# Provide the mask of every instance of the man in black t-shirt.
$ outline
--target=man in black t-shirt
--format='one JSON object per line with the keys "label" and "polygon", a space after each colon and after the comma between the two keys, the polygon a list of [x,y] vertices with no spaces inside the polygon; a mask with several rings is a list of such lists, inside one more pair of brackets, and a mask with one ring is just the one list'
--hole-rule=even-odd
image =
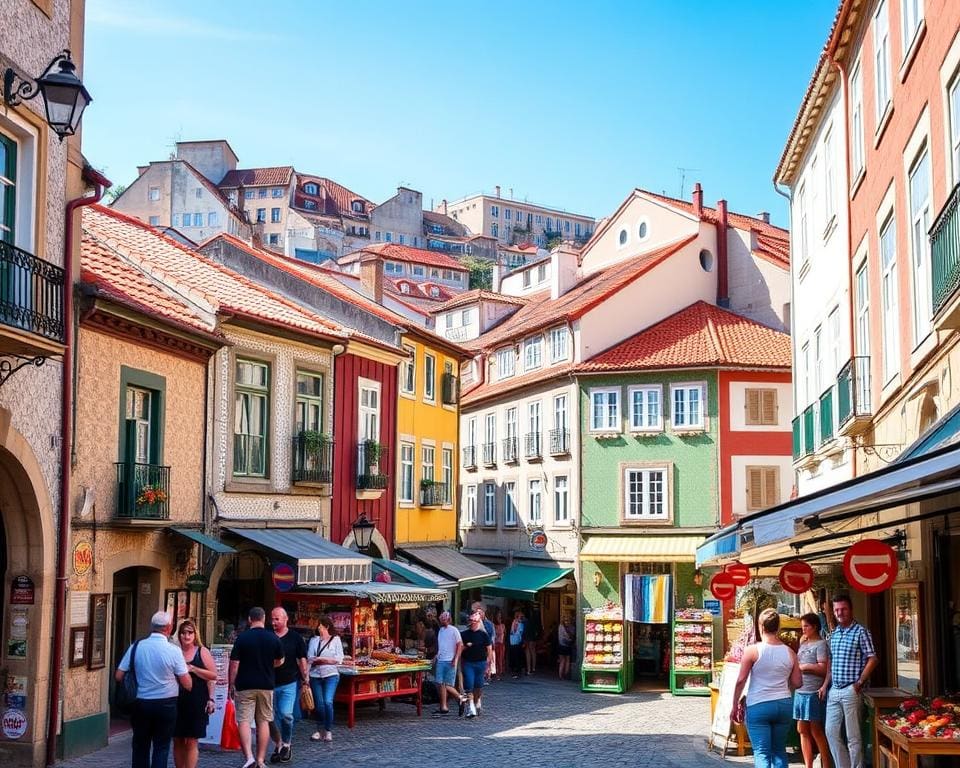
{"label": "man in black t-shirt", "polygon": [[[241,745],[245,757],[244,768],[263,765],[266,757],[267,745],[270,739],[270,724],[273,719],[273,693],[275,685],[275,668],[283,665],[284,653],[280,639],[271,631],[265,629],[265,612],[263,608],[253,607],[248,614],[249,627],[237,637],[231,652],[229,668],[229,696],[235,700],[237,720]],[[255,762],[252,749],[250,726],[255,725],[257,733],[257,754]]]}
{"label": "man in black t-shirt", "polygon": [[471,718],[476,717],[484,680],[488,676],[493,657],[493,641],[483,627],[483,613],[479,610],[473,610],[469,617],[469,627],[461,632],[463,648],[460,658],[464,692],[470,692],[471,699],[466,717]]}
{"label": "man in black t-shirt", "polygon": [[270,759],[271,763],[290,762],[292,755],[292,740],[294,721],[293,713],[297,694],[301,686],[309,686],[308,669],[306,655],[306,645],[300,633],[288,629],[289,616],[283,607],[275,607],[271,613],[271,620],[274,632],[281,642],[284,654],[283,664],[275,669],[275,684],[273,696],[274,718],[271,724],[271,733],[275,746],[274,752]]}

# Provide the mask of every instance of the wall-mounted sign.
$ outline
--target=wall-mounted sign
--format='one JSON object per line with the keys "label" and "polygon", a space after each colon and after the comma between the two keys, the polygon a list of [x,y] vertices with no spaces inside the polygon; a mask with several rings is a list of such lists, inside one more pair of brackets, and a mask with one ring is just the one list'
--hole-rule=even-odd
{"label": "wall-mounted sign", "polygon": [[272,573],[272,578],[275,589],[280,592],[286,592],[291,590],[295,585],[295,572],[293,567],[286,563],[279,563],[274,566]]}
{"label": "wall-mounted sign", "polygon": [[721,616],[721,603],[719,600],[709,599],[703,599],[703,605],[704,609],[710,612],[714,616]]}
{"label": "wall-mounted sign", "polygon": [[15,709],[6,709],[2,716],[2,728],[4,736],[9,739],[19,739],[27,732],[27,719],[23,712]]}
{"label": "wall-mounted sign", "polygon": [[722,601],[735,597],[737,586],[729,574],[725,572],[720,572],[713,576],[710,583],[710,591],[716,599]]}
{"label": "wall-mounted sign", "polygon": [[781,586],[786,592],[799,595],[804,593],[811,589],[814,579],[814,573],[812,567],[806,562],[799,560],[793,560],[783,565],[779,572],[778,579]]}
{"label": "wall-mounted sign", "polygon": [[844,575],[851,587],[867,594],[879,593],[891,587],[896,580],[898,573],[898,562],[895,550],[884,542],[872,539],[865,539],[851,546],[844,555],[843,566]]}
{"label": "wall-mounted sign", "polygon": [[186,577],[185,584],[188,590],[192,592],[205,592],[209,587],[209,578],[202,573],[196,572]]}
{"label": "wall-mounted sign", "polygon": [[92,569],[93,563],[93,550],[91,544],[86,541],[81,541],[76,544],[73,554],[73,566],[75,574],[79,576],[85,575]]}
{"label": "wall-mounted sign", "polygon": [[750,567],[739,562],[735,562],[726,566],[724,570],[730,577],[735,585],[738,587],[746,586],[750,581]]}
{"label": "wall-mounted sign", "polygon": [[529,539],[529,545],[531,550],[541,552],[545,551],[548,540],[546,533],[543,529],[537,528],[530,532]]}
{"label": "wall-mounted sign", "polygon": [[35,589],[34,582],[27,575],[21,575],[14,578],[11,583],[10,596],[10,603],[14,605],[33,605],[35,601]]}

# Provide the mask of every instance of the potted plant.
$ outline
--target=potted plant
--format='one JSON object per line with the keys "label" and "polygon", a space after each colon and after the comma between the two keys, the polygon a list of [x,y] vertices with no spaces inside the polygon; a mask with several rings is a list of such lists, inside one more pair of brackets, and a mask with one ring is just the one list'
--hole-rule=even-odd
{"label": "potted plant", "polygon": [[300,433],[306,453],[311,454],[318,454],[325,443],[329,442],[329,438],[326,434],[316,430],[306,430]]}
{"label": "potted plant", "polygon": [[154,509],[168,500],[168,493],[158,484],[149,484],[141,487],[140,492],[136,499],[136,506],[138,510]]}
{"label": "potted plant", "polygon": [[367,470],[367,474],[372,475],[379,475],[379,461],[383,453],[383,445],[373,440],[366,440],[364,443],[364,465]]}

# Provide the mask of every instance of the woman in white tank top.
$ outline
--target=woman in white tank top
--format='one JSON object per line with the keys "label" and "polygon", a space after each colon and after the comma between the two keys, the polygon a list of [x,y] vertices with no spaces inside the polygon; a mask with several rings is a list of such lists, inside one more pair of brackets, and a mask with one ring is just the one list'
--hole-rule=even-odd
{"label": "woman in white tank top", "polygon": [[[745,720],[754,753],[755,768],[787,768],[786,739],[792,720],[792,690],[801,687],[802,677],[795,653],[779,639],[779,616],[774,608],[762,611],[759,618],[762,641],[745,649],[741,663],[741,667],[734,693],[734,707],[730,718],[735,722],[741,722],[741,716]],[[740,699],[749,677],[749,686],[746,698],[745,718],[741,712]]]}

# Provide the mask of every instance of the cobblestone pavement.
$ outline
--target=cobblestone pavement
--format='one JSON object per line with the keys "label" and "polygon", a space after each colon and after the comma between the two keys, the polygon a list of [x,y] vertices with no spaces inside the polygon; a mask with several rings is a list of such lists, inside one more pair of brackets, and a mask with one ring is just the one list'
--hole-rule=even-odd
{"label": "cobblestone pavement", "polygon": [[[510,765],[568,768],[595,765],[605,768],[674,768],[717,767],[723,765],[718,755],[706,751],[706,735],[709,730],[709,698],[672,696],[668,693],[585,694],[574,684],[542,676],[496,682],[485,688],[483,714],[474,720],[458,719],[455,709],[442,719],[431,717],[432,706],[425,706],[423,717],[417,718],[411,705],[390,701],[382,712],[374,705],[358,707],[356,727],[349,729],[345,726],[346,712],[337,707],[333,744],[311,743],[312,723],[297,723],[291,766],[314,766],[319,763],[386,767],[420,765]],[[59,764],[64,768],[126,768],[130,763],[130,734],[115,736],[108,747],[94,754]],[[236,768],[242,762],[241,753],[202,749],[200,768]],[[733,763],[743,763],[745,758],[732,758]]]}

